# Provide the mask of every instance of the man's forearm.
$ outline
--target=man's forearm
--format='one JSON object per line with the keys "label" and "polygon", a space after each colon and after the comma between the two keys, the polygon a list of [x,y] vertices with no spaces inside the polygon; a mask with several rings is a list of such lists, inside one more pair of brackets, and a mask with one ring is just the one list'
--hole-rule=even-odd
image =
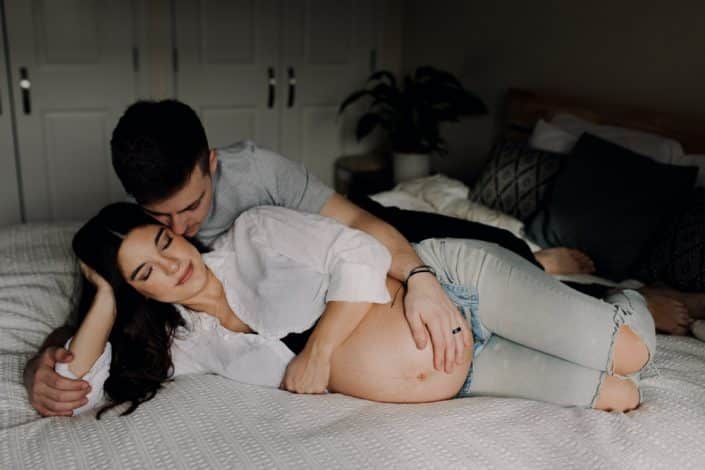
{"label": "man's forearm", "polygon": [[31,370],[43,351],[50,347],[62,347],[75,332],[75,328],[67,324],[57,328],[47,336],[36,354],[30,358],[25,366],[24,374]]}
{"label": "man's forearm", "polygon": [[390,225],[368,213],[364,212],[351,223],[351,227],[365,232],[373,236],[384,245],[390,252],[392,258],[392,262],[389,273],[390,276],[400,281],[404,281],[409,273],[413,268],[423,264],[411,245],[399,232]]}
{"label": "man's forearm", "polygon": [[405,280],[410,270],[422,263],[409,242],[392,226],[360,208],[338,194],[333,194],[321,211],[321,215],[330,217],[345,225],[362,231],[374,237],[388,249],[392,258],[392,263],[389,274],[393,278],[401,281]]}

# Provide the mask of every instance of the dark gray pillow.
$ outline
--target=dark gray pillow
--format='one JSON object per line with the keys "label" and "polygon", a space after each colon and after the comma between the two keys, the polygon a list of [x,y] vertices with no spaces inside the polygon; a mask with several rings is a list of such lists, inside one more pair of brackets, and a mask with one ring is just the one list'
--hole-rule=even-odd
{"label": "dark gray pillow", "polygon": [[547,189],[560,168],[560,160],[565,157],[559,154],[533,149],[524,143],[505,141],[499,141],[492,149],[490,160],[485,166],[470,195],[471,199],[493,209],[509,214],[523,221],[530,219],[539,209]]}
{"label": "dark gray pillow", "polygon": [[676,289],[694,292],[705,292],[705,188],[696,188],[688,199],[685,210],[672,219],[671,223],[665,224],[659,231],[642,262],[640,277],[649,282],[661,281]]}
{"label": "dark gray pillow", "polygon": [[527,225],[527,234],[541,246],[565,246],[580,249],[593,258],[599,275],[618,281],[635,275],[638,260],[661,224],[684,207],[685,198],[691,193],[698,168],[674,166],[658,163],[624,148],[589,134],[582,134],[571,154],[562,160],[561,167],[543,207]]}

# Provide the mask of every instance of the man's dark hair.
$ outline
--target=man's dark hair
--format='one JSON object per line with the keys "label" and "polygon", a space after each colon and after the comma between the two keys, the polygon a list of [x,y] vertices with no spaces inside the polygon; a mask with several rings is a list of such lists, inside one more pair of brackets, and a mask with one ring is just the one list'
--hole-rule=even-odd
{"label": "man's dark hair", "polygon": [[197,164],[201,164],[201,169],[206,175],[209,170],[208,158],[209,148],[204,128],[195,111],[185,104],[175,100],[139,101],[131,105],[120,119],[112,134],[111,149],[113,166],[125,190],[140,203],[149,203],[161,201],[171,196],[185,185]]}

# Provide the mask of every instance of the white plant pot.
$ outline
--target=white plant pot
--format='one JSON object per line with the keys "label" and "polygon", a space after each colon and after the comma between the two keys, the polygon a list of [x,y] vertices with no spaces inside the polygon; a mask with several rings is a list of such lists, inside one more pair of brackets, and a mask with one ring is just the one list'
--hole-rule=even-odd
{"label": "white plant pot", "polygon": [[393,155],[393,175],[395,183],[399,183],[405,181],[426,176],[430,173],[430,154],[406,153],[394,153]]}

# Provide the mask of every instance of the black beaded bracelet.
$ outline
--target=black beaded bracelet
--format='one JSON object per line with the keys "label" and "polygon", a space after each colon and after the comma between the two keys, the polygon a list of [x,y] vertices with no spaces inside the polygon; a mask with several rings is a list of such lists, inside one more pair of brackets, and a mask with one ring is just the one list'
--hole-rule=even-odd
{"label": "black beaded bracelet", "polygon": [[436,278],[436,272],[431,266],[427,265],[421,265],[412,269],[409,273],[406,278],[402,284],[407,289],[409,280],[413,275],[421,273],[431,273]]}

